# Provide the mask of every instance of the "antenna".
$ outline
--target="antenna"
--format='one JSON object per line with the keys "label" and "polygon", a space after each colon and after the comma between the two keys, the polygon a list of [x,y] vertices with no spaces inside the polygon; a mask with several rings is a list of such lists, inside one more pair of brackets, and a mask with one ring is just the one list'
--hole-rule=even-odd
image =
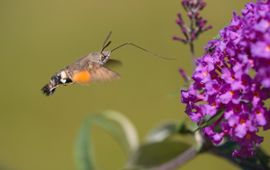
{"label": "antenna", "polygon": [[116,50],[122,47],[130,45],[128,46],[132,46],[144,51],[145,52],[149,53],[154,56],[157,57],[161,58],[165,60],[175,60],[175,58],[169,58],[161,56],[142,47],[140,47],[140,46],[130,42],[126,42],[126,43],[121,44],[113,49],[112,48],[111,53]]}
{"label": "antenna", "polygon": [[104,41],[102,46],[101,53],[111,44],[111,40],[110,42],[109,40],[111,36],[112,32],[111,30],[106,37]]}
{"label": "antenna", "polygon": [[111,43],[111,41],[109,41],[101,50],[101,54]]}

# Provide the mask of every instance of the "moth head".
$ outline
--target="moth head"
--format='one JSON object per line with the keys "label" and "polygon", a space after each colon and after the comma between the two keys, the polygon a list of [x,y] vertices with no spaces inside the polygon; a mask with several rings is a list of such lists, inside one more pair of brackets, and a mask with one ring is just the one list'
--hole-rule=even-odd
{"label": "moth head", "polygon": [[107,62],[110,58],[110,51],[102,51],[100,54],[99,58],[99,62],[103,64],[107,63]]}

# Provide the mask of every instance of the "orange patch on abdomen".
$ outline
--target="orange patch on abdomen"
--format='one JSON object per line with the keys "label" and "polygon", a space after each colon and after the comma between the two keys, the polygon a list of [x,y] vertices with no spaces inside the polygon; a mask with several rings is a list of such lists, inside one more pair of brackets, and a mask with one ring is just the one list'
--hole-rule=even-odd
{"label": "orange patch on abdomen", "polygon": [[91,75],[88,71],[84,70],[86,71],[81,71],[74,74],[72,79],[73,79],[74,82],[79,83],[89,83],[91,79]]}

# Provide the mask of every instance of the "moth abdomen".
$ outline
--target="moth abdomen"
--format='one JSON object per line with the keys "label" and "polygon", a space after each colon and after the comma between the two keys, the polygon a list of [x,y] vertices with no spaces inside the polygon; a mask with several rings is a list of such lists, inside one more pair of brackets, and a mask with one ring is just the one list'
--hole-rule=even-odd
{"label": "moth abdomen", "polygon": [[63,71],[51,77],[50,82],[47,84],[41,89],[44,94],[48,96],[52,95],[57,87],[61,85],[67,85],[72,83],[72,80],[66,76],[66,75]]}
{"label": "moth abdomen", "polygon": [[51,86],[51,84],[47,84],[41,89],[43,93],[47,96],[49,96],[53,94],[56,88],[56,87]]}

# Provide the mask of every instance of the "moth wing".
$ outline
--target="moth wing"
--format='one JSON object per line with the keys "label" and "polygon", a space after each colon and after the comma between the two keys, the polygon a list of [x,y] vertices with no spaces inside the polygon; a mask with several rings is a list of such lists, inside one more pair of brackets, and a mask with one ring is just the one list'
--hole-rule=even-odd
{"label": "moth wing", "polygon": [[118,67],[122,66],[122,62],[118,60],[114,59],[109,59],[106,64],[106,67],[111,68],[109,69]]}
{"label": "moth wing", "polygon": [[96,68],[92,70],[91,69],[90,75],[91,73],[91,80],[95,82],[99,82],[110,81],[115,79],[119,79],[120,77],[118,73],[114,72],[107,68],[101,66]]}
{"label": "moth wing", "polygon": [[88,67],[92,62],[90,57],[88,56],[84,56],[78,59],[73,63],[67,66],[67,69],[71,71],[75,71],[75,72],[79,70],[85,69],[89,68]]}

